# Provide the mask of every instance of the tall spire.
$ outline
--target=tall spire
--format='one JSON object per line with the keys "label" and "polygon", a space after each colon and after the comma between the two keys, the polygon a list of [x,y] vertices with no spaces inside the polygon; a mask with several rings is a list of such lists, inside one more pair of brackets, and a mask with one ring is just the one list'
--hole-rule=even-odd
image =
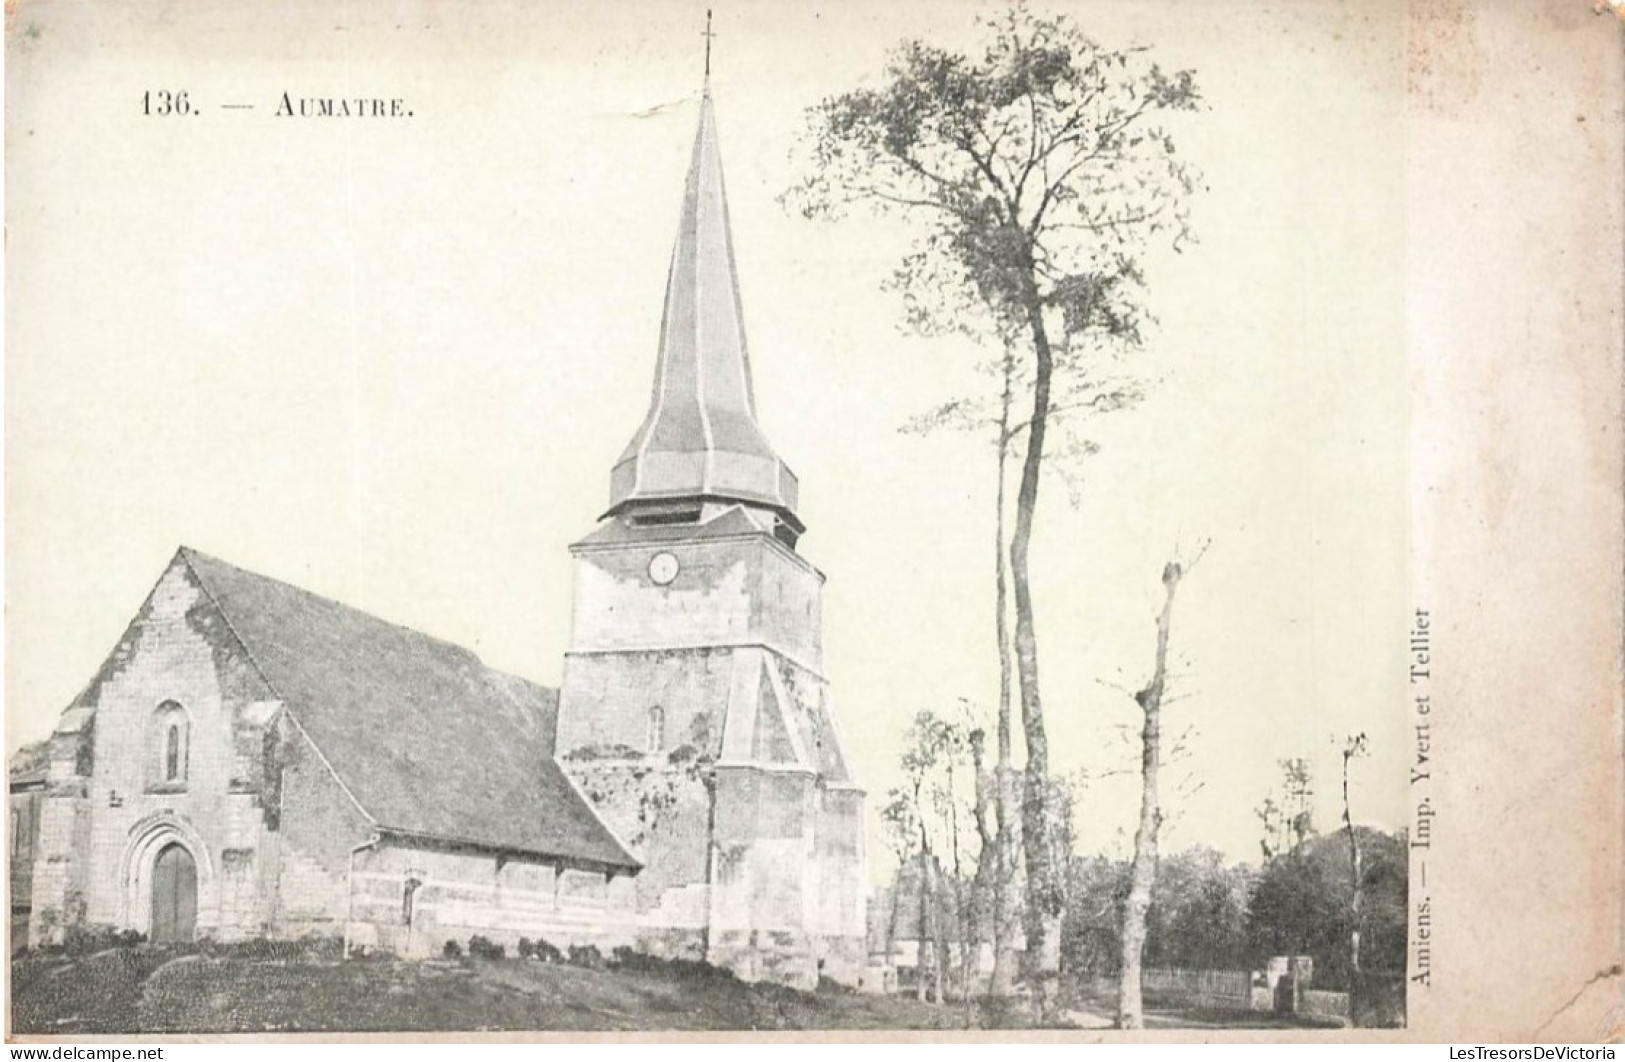
{"label": "tall spire", "polygon": [[796,478],[771,448],[757,420],[712,102],[708,91],[702,95],[699,120],[668,277],[654,386],[648,415],[612,471],[610,515],[675,502],[736,501],[771,510],[798,532]]}

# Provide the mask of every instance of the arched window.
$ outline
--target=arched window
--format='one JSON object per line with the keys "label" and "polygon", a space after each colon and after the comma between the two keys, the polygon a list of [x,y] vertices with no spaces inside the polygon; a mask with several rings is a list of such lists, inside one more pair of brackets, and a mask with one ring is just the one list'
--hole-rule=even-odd
{"label": "arched window", "polygon": [[647,728],[647,750],[652,753],[657,753],[663,751],[665,738],[665,719],[663,709],[657,705],[649,709]]}
{"label": "arched window", "polygon": [[172,721],[167,725],[165,735],[165,760],[164,777],[166,781],[175,781],[181,779],[181,729],[179,723]]}
{"label": "arched window", "polygon": [[152,771],[152,779],[155,784],[166,787],[184,786],[187,780],[189,743],[189,719],[184,709],[174,701],[166,701],[155,711],[152,728],[154,753]]}

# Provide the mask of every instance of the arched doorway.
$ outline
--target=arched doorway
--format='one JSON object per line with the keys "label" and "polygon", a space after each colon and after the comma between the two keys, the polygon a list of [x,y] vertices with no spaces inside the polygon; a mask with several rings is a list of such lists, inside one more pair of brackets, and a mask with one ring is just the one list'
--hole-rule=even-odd
{"label": "arched doorway", "polygon": [[197,878],[196,865],[190,852],[180,843],[170,843],[159,852],[153,864],[151,898],[150,940],[156,944],[190,943],[195,935],[197,906]]}

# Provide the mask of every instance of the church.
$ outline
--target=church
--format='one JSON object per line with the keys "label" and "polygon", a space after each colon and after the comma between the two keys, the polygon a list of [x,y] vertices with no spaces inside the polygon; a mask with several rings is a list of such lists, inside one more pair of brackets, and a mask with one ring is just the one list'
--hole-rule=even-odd
{"label": "church", "polygon": [[105,662],[63,714],[37,760],[12,776],[13,932],[37,947],[86,930],[134,931],[153,941],[328,938],[357,949],[430,957],[479,935],[512,948],[521,939],[705,960],[746,977],[811,988],[821,976],[856,985],[865,965],[864,797],[847,764],[821,662],[821,573],[799,553],[798,479],[771,446],[757,418],[710,88],[705,91],[672,254],[649,413],[610,472],[609,504],[594,528],[573,546],[573,630],[557,691],[487,667],[473,652],[182,546]]}

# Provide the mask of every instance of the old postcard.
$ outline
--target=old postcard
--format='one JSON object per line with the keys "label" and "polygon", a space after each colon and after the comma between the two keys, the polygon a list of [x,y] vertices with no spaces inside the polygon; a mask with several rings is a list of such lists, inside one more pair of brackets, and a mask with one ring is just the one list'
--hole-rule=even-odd
{"label": "old postcard", "polygon": [[435,1033],[522,1037],[592,1034],[1617,1041],[1622,1034],[1621,369],[1625,16],[1607,1],[1000,2],[636,4],[10,1],[6,10],[6,747],[9,775],[10,1037]]}

